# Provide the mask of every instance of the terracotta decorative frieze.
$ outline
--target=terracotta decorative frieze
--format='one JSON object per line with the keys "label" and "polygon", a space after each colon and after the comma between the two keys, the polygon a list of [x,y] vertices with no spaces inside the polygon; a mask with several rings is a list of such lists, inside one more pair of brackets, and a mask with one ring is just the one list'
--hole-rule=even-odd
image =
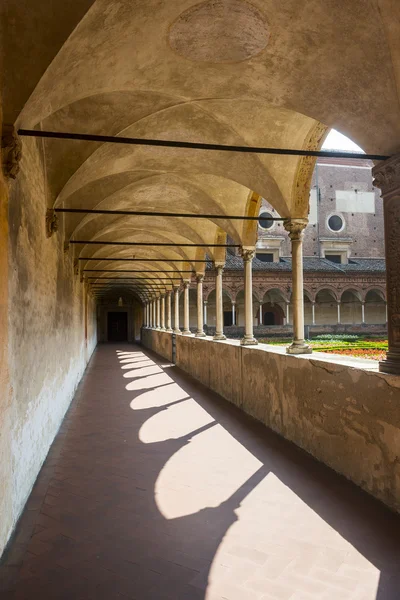
{"label": "terracotta decorative frieze", "polygon": [[372,168],[372,173],[374,178],[373,181],[373,185],[381,189],[382,195],[383,197],[396,192],[400,193],[400,155],[396,155]]}
{"label": "terracotta decorative frieze", "polygon": [[58,217],[54,210],[49,208],[46,213],[46,236],[49,238],[56,232],[58,231]]}
{"label": "terracotta decorative frieze", "polygon": [[15,179],[18,175],[22,153],[22,143],[13,125],[3,125],[1,141],[1,152],[3,173],[7,179]]}

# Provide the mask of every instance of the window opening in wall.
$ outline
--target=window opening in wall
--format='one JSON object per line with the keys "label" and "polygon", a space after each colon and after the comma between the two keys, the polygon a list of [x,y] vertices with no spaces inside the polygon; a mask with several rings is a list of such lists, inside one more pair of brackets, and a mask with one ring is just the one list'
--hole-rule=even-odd
{"label": "window opening in wall", "polygon": [[264,229],[271,229],[274,223],[271,213],[267,212],[264,212],[260,214],[259,219],[259,225]]}
{"label": "window opening in wall", "polygon": [[334,254],[327,254],[326,253],[325,258],[331,262],[339,264],[341,264],[342,260],[342,257],[339,253],[338,255]]}
{"label": "window opening in wall", "polygon": [[328,226],[331,231],[337,232],[342,230],[344,225],[343,220],[339,215],[332,215],[328,220]]}
{"label": "window opening in wall", "polygon": [[271,253],[256,253],[256,258],[263,262],[274,262],[274,255]]}

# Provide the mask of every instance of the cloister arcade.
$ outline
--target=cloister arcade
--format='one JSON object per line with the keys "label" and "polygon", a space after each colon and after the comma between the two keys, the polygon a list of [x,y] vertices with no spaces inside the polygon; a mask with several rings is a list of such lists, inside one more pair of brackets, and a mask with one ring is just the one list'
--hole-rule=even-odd
{"label": "cloister arcade", "polygon": [[[387,321],[386,295],[384,289],[375,289],[359,290],[352,288],[343,290],[340,294],[333,288],[322,287],[312,292],[305,288],[303,292],[304,312],[304,325],[317,325],[378,324],[385,325]],[[276,288],[268,289],[264,291],[258,287],[257,291],[253,291],[252,300],[253,330],[261,325],[268,326],[278,326],[293,325],[293,306],[291,297],[287,295],[287,291]],[[245,293],[243,288],[232,291],[222,286],[223,327],[237,326],[245,327]],[[203,326],[217,327],[216,289],[209,285],[207,294],[203,294]],[[189,329],[193,332],[199,329],[198,319],[197,290],[193,285],[189,290]],[[168,304],[164,301],[164,316],[160,315],[160,319],[157,328],[161,328],[162,317],[166,324],[171,319],[171,327],[175,328],[172,306],[171,301],[171,314],[169,318],[166,312]],[[177,330],[184,322],[184,295],[179,291],[179,319]],[[150,327],[150,321],[145,320],[145,324]]]}
{"label": "cloister arcade", "polygon": [[[306,510],[303,523],[291,518],[316,501],[307,485],[300,486],[295,457],[288,468],[283,449],[274,473],[270,442],[251,439],[237,478],[234,454],[222,457],[217,453],[231,444],[238,425],[200,450],[233,471],[223,495],[206,496],[219,485],[218,467],[211,479],[194,449],[197,437],[218,434],[215,393],[252,418],[302,449],[394,510],[400,512],[399,440],[400,436],[400,3],[394,0],[203,0],[73,0],[7,0],[0,10],[1,57],[0,294],[0,556],[10,542],[16,550],[8,566],[13,578],[33,549],[38,555],[22,573],[28,585],[38,584],[35,567],[45,555],[53,571],[40,574],[36,597],[51,597],[45,579],[69,586],[68,568],[97,572],[98,544],[102,549],[102,577],[118,562],[107,544],[111,536],[126,569],[135,568],[138,583],[147,568],[129,562],[132,548],[140,548],[148,522],[163,530],[163,575],[176,567],[176,562],[164,565],[170,541],[178,557],[196,532],[200,555],[204,538],[213,542],[188,594],[187,583],[168,597],[205,600],[213,579],[212,565],[228,530],[240,525],[242,510],[260,481],[276,493],[273,510],[260,500],[268,525],[287,519],[301,539],[295,560],[303,560],[310,535],[316,535],[324,518],[380,568],[388,543],[370,553],[367,516],[359,532],[355,518],[343,519],[335,503],[335,483],[325,495],[318,522]],[[336,271],[340,289],[314,283],[303,267],[303,235],[309,219],[311,182],[317,156],[330,157],[321,148],[331,128],[340,131],[364,149],[351,157],[373,162],[374,187],[381,190],[385,223],[386,289],[346,269]],[[313,355],[304,328],[324,322],[339,324],[387,323],[388,351],[381,363]],[[292,251],[282,286],[272,273],[263,279],[253,269],[262,199],[268,202]],[[15,528],[54,439],[64,474],[45,463],[41,495],[28,517],[29,535]],[[353,597],[387,600],[386,590],[398,576],[398,559],[385,562],[382,579],[365,591],[361,574]],[[255,328],[287,326],[291,342],[280,350],[257,342]],[[257,562],[252,544],[260,529],[250,510],[249,524],[235,552]],[[74,424],[66,436],[63,421],[80,382],[92,390],[76,413],[67,413]],[[229,592],[212,592],[211,598],[261,598],[266,588],[251,590],[236,582]],[[139,597],[119,571],[127,588],[104,588],[105,597]],[[209,413],[199,415],[194,397],[209,392]],[[168,598],[165,584],[151,588],[141,598]],[[180,389],[172,377],[178,368],[194,380]],[[240,340],[225,339],[231,323],[244,328]],[[320,576],[321,597],[332,597],[329,578]],[[207,483],[197,489],[192,464],[199,468]],[[180,475],[179,460],[185,467],[185,484],[170,492]],[[235,268],[243,273],[240,282],[227,269],[229,252]],[[82,545],[82,555],[66,547],[74,535]],[[71,480],[84,490],[77,508]],[[173,464],[178,469],[163,488],[163,476]],[[143,538],[125,539],[126,529],[140,531]],[[164,494],[174,498],[165,510],[158,498]],[[155,422],[153,439],[148,444],[144,431]],[[135,414],[135,400],[149,403]],[[62,501],[67,517],[52,507]],[[103,593],[101,580],[90,597]],[[46,540],[35,545],[32,539],[37,534]],[[258,445],[265,444],[265,452],[259,460]],[[97,343],[115,340],[116,348]],[[268,529],[269,545],[276,532]],[[281,555],[289,555],[289,541]]]}

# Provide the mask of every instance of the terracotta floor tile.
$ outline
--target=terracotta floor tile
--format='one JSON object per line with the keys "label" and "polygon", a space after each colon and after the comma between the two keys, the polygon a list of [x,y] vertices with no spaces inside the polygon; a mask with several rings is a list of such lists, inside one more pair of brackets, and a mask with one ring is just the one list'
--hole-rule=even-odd
{"label": "terracotta floor tile", "polygon": [[247,416],[162,359],[134,345],[100,345],[94,355],[36,483],[0,571],[0,600],[148,600],[313,600],[400,600],[400,518],[357,488]]}

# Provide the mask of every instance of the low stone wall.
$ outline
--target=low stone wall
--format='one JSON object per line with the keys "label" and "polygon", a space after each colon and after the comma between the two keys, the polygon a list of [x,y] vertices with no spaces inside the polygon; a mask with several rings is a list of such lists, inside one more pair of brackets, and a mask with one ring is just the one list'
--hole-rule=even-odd
{"label": "low stone wall", "polygon": [[[321,355],[297,356],[286,355],[284,350],[264,345],[253,347],[241,347],[237,341],[214,342],[210,339],[177,335],[176,340],[176,365],[231,402],[287,439],[293,442],[361,487],[396,511],[400,512],[400,377],[378,373],[370,361],[354,361],[355,366],[350,366],[348,361]],[[172,335],[144,329],[143,344],[166,358],[172,344]]]}

